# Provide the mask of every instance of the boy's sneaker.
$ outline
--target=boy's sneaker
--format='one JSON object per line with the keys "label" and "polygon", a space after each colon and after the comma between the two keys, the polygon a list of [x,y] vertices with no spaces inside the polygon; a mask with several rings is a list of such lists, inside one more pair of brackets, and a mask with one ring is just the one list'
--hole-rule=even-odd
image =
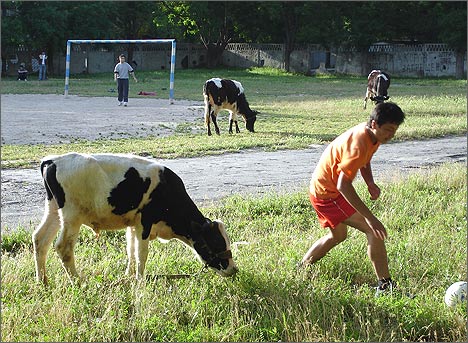
{"label": "boy's sneaker", "polygon": [[396,287],[396,283],[390,278],[386,279],[383,279],[378,281],[378,285],[376,289],[375,297],[379,297],[383,295],[393,294],[393,291]]}
{"label": "boy's sneaker", "polygon": [[127,106],[127,102],[124,102],[123,104],[126,108]]}
{"label": "boy's sneaker", "polygon": [[122,106],[123,104],[123,102],[119,102],[118,106]]}

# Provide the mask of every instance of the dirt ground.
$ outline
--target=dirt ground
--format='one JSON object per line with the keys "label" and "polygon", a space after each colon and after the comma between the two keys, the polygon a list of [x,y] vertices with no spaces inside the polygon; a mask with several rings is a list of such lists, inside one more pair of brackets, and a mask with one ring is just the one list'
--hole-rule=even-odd
{"label": "dirt ground", "polygon": [[142,137],[149,135],[164,136],[172,134],[178,123],[186,123],[203,122],[203,101],[199,102],[183,100],[175,100],[172,105],[168,99],[155,99],[150,97],[130,98],[127,107],[119,106],[116,98],[110,97],[84,97],[74,96],[29,94],[23,95],[1,94],[1,144],[43,144],[66,143],[82,139]]}
{"label": "dirt ground", "polygon": [[[203,118],[203,102],[177,101],[171,105],[168,100],[149,99],[130,99],[128,108],[119,107],[116,100],[111,98],[82,98],[74,96],[46,95],[1,95],[1,122],[2,144],[27,144],[68,142],[78,139],[88,139],[120,137],[140,137],[150,134],[168,135],[172,133],[176,123],[193,123]],[[306,190],[310,176],[324,148],[320,145],[315,145],[303,150],[270,152],[252,151],[214,156],[168,160],[157,160],[181,176],[189,194],[198,205],[206,205],[233,194],[261,194],[276,192]],[[399,178],[444,162],[460,162],[466,164],[467,146],[466,136],[386,144],[380,147],[373,159],[373,170],[377,184],[393,178]],[[43,210],[45,193],[38,169],[1,169],[1,221],[2,233],[20,226],[32,229],[40,222]]]}

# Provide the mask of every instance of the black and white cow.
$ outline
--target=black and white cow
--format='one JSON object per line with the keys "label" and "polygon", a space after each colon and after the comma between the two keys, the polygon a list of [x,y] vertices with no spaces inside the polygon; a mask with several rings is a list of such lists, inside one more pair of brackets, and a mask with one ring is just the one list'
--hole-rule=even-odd
{"label": "black and white cow", "polygon": [[207,127],[207,131],[209,136],[211,135],[210,121],[213,121],[216,134],[220,135],[220,131],[216,119],[219,112],[224,109],[229,111],[229,133],[233,133],[232,127],[234,122],[236,129],[236,133],[240,132],[237,121],[237,115],[240,114],[244,119],[247,131],[254,132],[254,124],[256,120],[257,111],[251,110],[245,96],[242,84],[238,81],[218,78],[213,78],[206,81],[203,88],[203,92],[205,107],[205,123]]}
{"label": "black and white cow", "polygon": [[375,104],[383,102],[389,99],[388,93],[388,89],[390,85],[390,77],[387,73],[380,70],[372,70],[368,77],[368,83],[365,97],[364,102],[364,109],[366,109],[367,99],[369,99],[375,102]]}
{"label": "black and white cow", "polygon": [[37,280],[47,283],[45,266],[47,253],[55,236],[60,228],[60,234],[55,244],[57,252],[70,279],[78,275],[75,265],[74,247],[82,224],[91,227],[98,236],[101,230],[114,230],[126,228],[128,262],[126,274],[134,273],[136,263],[136,279],[142,278],[147,258],[149,240],[157,238],[163,241],[178,239],[194,250],[202,262],[222,276],[233,276],[238,270],[232,258],[230,243],[224,225],[221,221],[212,221],[204,217],[187,193],[183,181],[171,170],[149,159],[131,155],[117,154],[87,154],[69,153],[62,155],[45,157],[41,162],[41,170],[46,191],[45,211],[42,221],[32,235]]}

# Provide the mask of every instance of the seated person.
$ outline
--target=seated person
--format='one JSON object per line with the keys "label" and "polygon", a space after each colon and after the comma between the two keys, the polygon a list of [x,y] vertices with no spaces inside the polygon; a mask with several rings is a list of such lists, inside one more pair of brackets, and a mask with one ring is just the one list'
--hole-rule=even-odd
{"label": "seated person", "polygon": [[27,81],[28,71],[25,67],[25,64],[23,63],[21,63],[19,68],[18,71],[18,80],[20,80]]}

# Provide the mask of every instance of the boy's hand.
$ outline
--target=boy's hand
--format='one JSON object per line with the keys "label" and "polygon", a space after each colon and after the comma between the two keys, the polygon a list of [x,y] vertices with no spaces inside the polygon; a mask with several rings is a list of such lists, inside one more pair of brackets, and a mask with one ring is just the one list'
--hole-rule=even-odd
{"label": "boy's hand", "polygon": [[368,185],[368,191],[371,197],[371,200],[377,200],[380,195],[381,191],[379,187],[374,183]]}

